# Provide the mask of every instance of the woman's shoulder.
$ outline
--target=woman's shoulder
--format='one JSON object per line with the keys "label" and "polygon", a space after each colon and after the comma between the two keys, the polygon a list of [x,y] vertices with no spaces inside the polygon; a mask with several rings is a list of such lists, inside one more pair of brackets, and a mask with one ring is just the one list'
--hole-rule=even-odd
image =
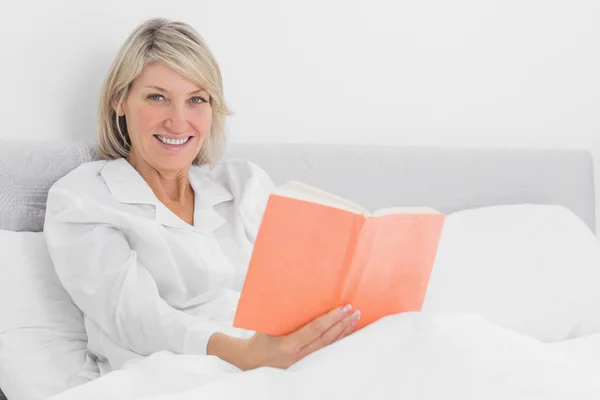
{"label": "woman's shoulder", "polygon": [[97,206],[102,204],[108,198],[106,185],[104,183],[100,174],[102,169],[111,161],[101,160],[81,164],[59,179],[49,188],[46,204],[45,229],[52,226],[58,215],[68,219],[77,220],[84,219],[95,220],[89,216],[98,215]]}
{"label": "woman's shoulder", "polygon": [[233,204],[244,225],[249,240],[253,243],[256,237],[258,228],[270,196],[276,187],[267,172],[257,164],[251,161],[242,159],[228,159],[218,163],[211,168],[206,167],[197,169],[199,173],[205,173],[210,182],[207,186],[213,188],[218,192],[224,189],[228,192],[226,198],[233,200]]}
{"label": "woman's shoulder", "polygon": [[246,159],[225,159],[208,168],[208,172],[212,178],[223,183],[235,184],[244,183],[250,180],[261,179],[270,179],[266,171],[256,163]]}
{"label": "woman's shoulder", "polygon": [[97,161],[87,162],[81,164],[56,181],[52,186],[50,190],[60,187],[61,188],[76,191],[84,191],[89,190],[95,187],[101,187],[103,181],[101,177],[101,171],[107,164],[111,162],[110,160],[99,160]]}
{"label": "woman's shoulder", "polygon": [[212,167],[206,166],[194,167],[194,174],[197,178],[204,179],[208,179],[213,182],[224,188],[232,194],[234,199],[239,200],[244,197],[273,192],[274,185],[268,173],[259,165],[249,160],[243,159],[227,159],[218,162]]}

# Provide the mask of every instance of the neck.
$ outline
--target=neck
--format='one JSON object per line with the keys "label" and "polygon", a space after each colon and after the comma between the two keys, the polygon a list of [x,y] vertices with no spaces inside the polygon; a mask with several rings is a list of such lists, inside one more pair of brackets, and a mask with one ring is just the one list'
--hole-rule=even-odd
{"label": "neck", "polygon": [[177,203],[182,203],[193,197],[193,192],[189,180],[189,167],[179,170],[160,170],[155,168],[149,164],[140,157],[136,157],[133,153],[127,157],[127,160],[138,172],[150,187],[158,198],[162,201],[167,200]]}

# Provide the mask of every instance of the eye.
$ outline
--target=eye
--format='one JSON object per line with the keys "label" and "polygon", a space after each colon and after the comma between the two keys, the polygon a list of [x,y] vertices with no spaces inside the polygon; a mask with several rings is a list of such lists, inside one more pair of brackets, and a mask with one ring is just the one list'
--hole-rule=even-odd
{"label": "eye", "polygon": [[151,100],[156,101],[164,100],[164,96],[160,94],[150,94],[147,98]]}
{"label": "eye", "polygon": [[205,102],[207,101],[203,98],[198,96],[195,96],[190,99],[190,101],[191,103],[196,104],[200,104]]}

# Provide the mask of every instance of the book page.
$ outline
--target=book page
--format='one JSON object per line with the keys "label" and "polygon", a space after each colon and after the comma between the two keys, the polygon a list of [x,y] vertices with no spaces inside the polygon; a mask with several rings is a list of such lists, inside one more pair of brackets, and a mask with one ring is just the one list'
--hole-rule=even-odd
{"label": "book page", "polygon": [[372,213],[373,216],[377,216],[395,214],[441,214],[440,212],[432,208],[428,207],[414,207],[394,207],[378,209]]}
{"label": "book page", "polygon": [[407,213],[366,219],[358,241],[353,259],[358,265],[351,267],[350,272],[358,269],[361,273],[358,279],[354,276],[354,282],[347,283],[345,297],[349,303],[361,311],[361,318],[355,328],[359,329],[387,315],[421,310],[436,256],[445,218],[445,214],[431,214],[417,218]]}
{"label": "book page", "polygon": [[297,181],[290,181],[278,187],[273,193],[279,195],[306,201],[349,211],[354,213],[367,215],[369,214],[368,210],[349,200],[344,198],[317,188],[308,184]]}

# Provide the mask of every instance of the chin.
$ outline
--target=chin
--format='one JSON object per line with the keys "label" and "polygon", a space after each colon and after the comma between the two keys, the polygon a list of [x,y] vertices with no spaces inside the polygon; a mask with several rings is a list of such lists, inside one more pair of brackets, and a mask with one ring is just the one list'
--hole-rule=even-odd
{"label": "chin", "polygon": [[188,169],[192,166],[193,160],[173,160],[160,163],[164,170],[167,170],[178,171],[182,169]]}
{"label": "chin", "polygon": [[156,159],[154,164],[156,165],[157,169],[165,171],[178,171],[185,168],[188,169],[191,167],[193,162],[195,158],[191,158],[188,156],[178,155],[170,157],[159,157]]}
{"label": "chin", "polygon": [[185,168],[189,169],[192,165],[197,156],[201,150],[201,146],[192,146],[184,149],[167,151],[162,146],[157,149],[153,149],[152,153],[148,154],[153,158],[153,163],[157,169],[165,171],[178,171]]}

